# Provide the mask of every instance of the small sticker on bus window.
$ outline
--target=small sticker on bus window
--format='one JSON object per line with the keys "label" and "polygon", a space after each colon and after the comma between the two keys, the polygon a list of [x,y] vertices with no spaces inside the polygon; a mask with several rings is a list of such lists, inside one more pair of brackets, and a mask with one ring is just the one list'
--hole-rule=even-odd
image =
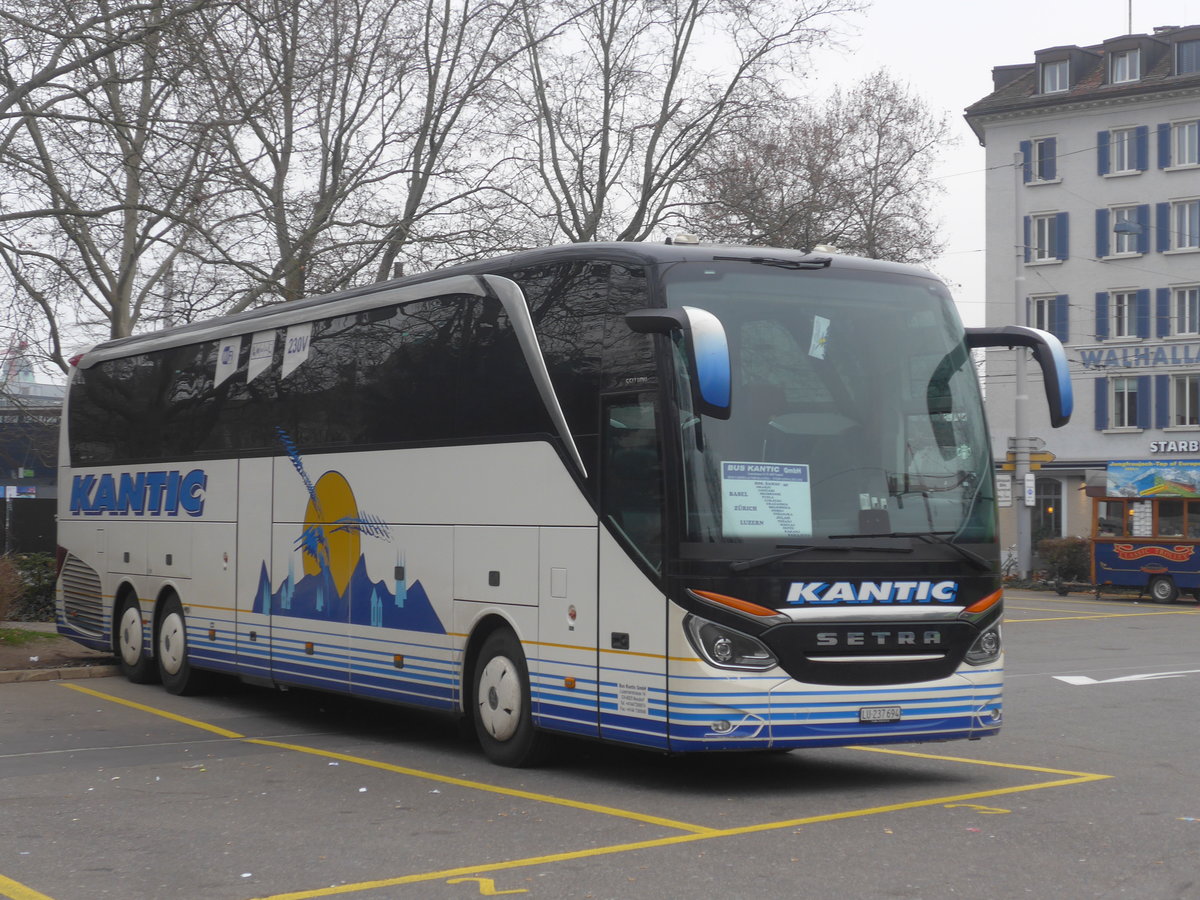
{"label": "small sticker on bus window", "polygon": [[826,346],[828,330],[831,323],[829,319],[819,316],[814,316],[812,334],[809,353],[815,358],[826,359]]}
{"label": "small sticker on bus window", "polygon": [[809,467],[805,465],[757,462],[723,462],[721,475],[723,504],[722,531],[725,537],[753,538],[806,537],[812,534],[812,518]]}
{"label": "small sticker on bus window", "polygon": [[252,381],[270,366],[273,360],[276,335],[274,330],[255,333],[252,338],[247,374],[247,382]]}
{"label": "small sticker on bus window", "polygon": [[311,342],[311,322],[288,327],[285,338],[285,348],[282,366],[281,377],[286,377],[308,359]]}
{"label": "small sticker on bus window", "polygon": [[242,340],[241,335],[223,340],[219,343],[214,382],[214,387],[219,386],[233,374],[237,367]]}

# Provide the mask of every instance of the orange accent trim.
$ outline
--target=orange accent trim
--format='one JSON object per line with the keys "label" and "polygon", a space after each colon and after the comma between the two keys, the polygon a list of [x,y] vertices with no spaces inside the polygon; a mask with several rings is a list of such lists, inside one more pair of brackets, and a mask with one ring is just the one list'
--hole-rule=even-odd
{"label": "orange accent trim", "polygon": [[963,610],[963,614],[976,614],[984,612],[1001,601],[1003,597],[1003,590],[1001,589],[981,599]]}
{"label": "orange accent trim", "polygon": [[712,601],[751,615],[762,617],[773,617],[781,614],[776,610],[770,609],[754,603],[737,598],[712,592],[691,589],[694,594]]}

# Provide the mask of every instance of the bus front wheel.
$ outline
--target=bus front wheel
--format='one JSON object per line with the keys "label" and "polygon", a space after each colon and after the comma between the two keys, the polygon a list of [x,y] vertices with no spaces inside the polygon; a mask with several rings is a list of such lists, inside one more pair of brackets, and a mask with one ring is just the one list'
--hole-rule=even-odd
{"label": "bus front wheel", "polygon": [[133,683],[144,684],[155,683],[160,679],[156,661],[147,655],[146,650],[145,632],[139,600],[134,594],[130,593],[124,599],[115,620],[117,624],[116,647],[121,672]]}
{"label": "bus front wheel", "polygon": [[156,630],[156,654],[161,681],[168,692],[179,695],[198,693],[203,687],[203,674],[193,668],[188,657],[186,626],[182,605],[178,597],[172,594],[163,601],[163,611]]}
{"label": "bus front wheel", "polygon": [[1151,581],[1149,587],[1149,593],[1154,602],[1161,603],[1173,603],[1179,595],[1179,591],[1172,579],[1167,576],[1156,576]]}
{"label": "bus front wheel", "polygon": [[547,737],[534,727],[531,710],[531,696],[527,664],[519,641],[510,629],[502,628],[489,635],[483,643],[476,663],[473,699],[473,717],[476,735],[483,750],[490,760],[500,765],[518,767],[534,765],[545,756]]}

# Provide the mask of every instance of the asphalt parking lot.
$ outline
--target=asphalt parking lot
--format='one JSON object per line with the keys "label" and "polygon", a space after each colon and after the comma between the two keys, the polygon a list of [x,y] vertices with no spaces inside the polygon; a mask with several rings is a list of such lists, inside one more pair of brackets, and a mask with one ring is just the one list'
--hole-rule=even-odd
{"label": "asphalt parking lot", "polygon": [[1010,591],[1007,598],[1005,726],[1000,736],[979,742],[677,758],[585,743],[564,743],[554,764],[533,771],[492,767],[448,718],[314,694],[241,687],[203,697],[177,697],[115,677],[0,685],[0,896],[20,900],[90,900],[94,898],[453,898],[502,895],[550,898],[665,898],[685,896],[942,898],[1075,897],[1200,898],[1200,782],[1192,765],[1200,710],[1200,610],[1195,606]]}

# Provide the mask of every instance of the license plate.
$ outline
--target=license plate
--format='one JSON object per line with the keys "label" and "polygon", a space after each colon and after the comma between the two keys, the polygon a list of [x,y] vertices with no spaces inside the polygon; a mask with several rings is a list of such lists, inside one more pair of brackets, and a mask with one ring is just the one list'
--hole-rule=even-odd
{"label": "license plate", "polygon": [[859,721],[863,723],[887,723],[900,721],[902,715],[901,706],[887,706],[885,707],[865,707],[859,709]]}

